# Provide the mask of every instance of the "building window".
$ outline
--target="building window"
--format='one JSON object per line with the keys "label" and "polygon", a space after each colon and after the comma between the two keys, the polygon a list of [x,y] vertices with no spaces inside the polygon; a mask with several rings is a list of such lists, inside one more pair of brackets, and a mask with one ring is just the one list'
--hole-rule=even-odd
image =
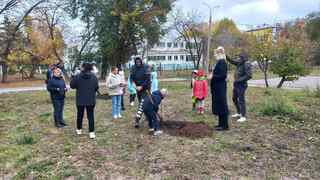
{"label": "building window", "polygon": [[174,60],[177,61],[178,60],[178,56],[174,56]]}
{"label": "building window", "polygon": [[187,55],[186,57],[186,61],[193,61],[192,56],[191,55]]}
{"label": "building window", "polygon": [[175,43],[173,44],[174,48],[178,48],[178,43]]}
{"label": "building window", "polygon": [[168,60],[171,61],[172,60],[172,56],[168,56]]}
{"label": "building window", "polygon": [[181,61],[184,61],[184,55],[181,55],[180,58]]}
{"label": "building window", "polygon": [[182,41],[180,44],[180,48],[184,48],[184,43]]}
{"label": "building window", "polygon": [[163,48],[165,47],[165,43],[163,42],[159,42],[157,45],[158,47]]}
{"label": "building window", "polygon": [[172,47],[172,43],[170,42],[168,42],[167,45],[168,48],[171,48]]}

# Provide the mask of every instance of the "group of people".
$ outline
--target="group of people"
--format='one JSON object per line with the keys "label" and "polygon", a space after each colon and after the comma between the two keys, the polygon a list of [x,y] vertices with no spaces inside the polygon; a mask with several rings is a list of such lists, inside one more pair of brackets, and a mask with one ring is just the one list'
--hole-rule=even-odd
{"label": "group of people", "polygon": [[227,56],[223,47],[218,47],[215,51],[215,57],[217,60],[217,62],[213,69],[212,74],[209,76],[212,96],[212,113],[218,116],[219,122],[215,129],[219,131],[229,130],[228,120],[229,112],[227,100],[227,74],[228,70],[227,61],[236,66],[234,78],[233,89],[233,101],[236,107],[237,113],[231,116],[234,118],[240,118],[236,121],[241,122],[246,121],[246,112],[245,93],[248,86],[247,81],[252,78],[251,65],[248,61],[248,57],[246,53],[241,53],[238,60],[233,60],[228,56]]}
{"label": "group of people", "polygon": [[[117,119],[122,118],[121,111],[125,110],[124,103],[124,95],[127,88],[129,95],[129,103],[133,107],[136,96],[138,99],[138,109],[135,118],[134,124],[135,128],[139,128],[142,115],[144,114],[149,126],[149,131],[155,135],[159,135],[163,132],[160,129],[160,116],[158,112],[162,100],[166,97],[168,93],[166,89],[159,90],[156,69],[145,64],[140,57],[134,59],[135,65],[131,68],[127,82],[121,66],[111,67],[111,72],[106,79],[107,92],[111,96],[112,102],[112,118]],[[215,56],[217,62],[209,76],[212,98],[212,113],[218,116],[219,122],[215,129],[219,131],[229,130],[228,120],[229,116],[229,112],[227,100],[227,84],[228,62],[236,66],[233,87],[233,99],[237,112],[231,117],[238,118],[238,122],[242,122],[246,121],[246,112],[245,93],[248,86],[247,81],[252,78],[251,66],[245,53],[241,53],[238,60],[233,60],[226,55],[223,47],[218,47],[215,51]],[[94,117],[94,111],[96,103],[96,95],[99,91],[99,83],[95,73],[94,64],[90,63],[83,63],[79,72],[71,77],[70,87],[76,90],[77,122],[77,127],[76,132],[78,135],[82,134],[82,125],[84,113],[86,111],[89,123],[89,138],[95,138]],[[49,91],[54,110],[54,118],[55,126],[59,128],[67,126],[63,118],[64,101],[67,89],[62,70],[57,66],[51,66],[48,72],[47,89]],[[192,72],[192,80],[191,84],[192,90],[192,108],[199,114],[203,114],[205,109],[204,101],[208,94],[208,88],[207,79],[203,71],[199,69]]]}
{"label": "group of people", "polygon": [[[84,115],[84,112],[86,112],[89,124],[89,138],[95,138],[94,117],[94,112],[96,101],[96,93],[98,92],[99,86],[98,80],[93,72],[93,64],[89,63],[83,63],[81,68],[81,72],[71,78],[70,85],[71,89],[76,89],[76,96],[77,118],[77,125],[76,133],[80,135],[82,132],[82,123]],[[47,80],[47,89],[50,93],[51,100],[53,105],[54,113],[54,120],[56,128],[61,128],[66,126],[63,116],[64,103],[66,95],[67,89],[64,76],[60,68],[56,66],[51,66],[49,71],[51,71]]]}
{"label": "group of people", "polygon": [[[123,99],[127,87],[130,95],[130,103],[133,107],[135,98],[137,96],[139,102],[138,107],[138,111],[136,115],[135,127],[139,128],[139,123],[142,113],[144,113],[149,123],[150,131],[154,132],[155,136],[161,134],[160,128],[158,111],[161,100],[168,94],[166,89],[158,90],[158,86],[157,75],[153,68],[143,64],[142,58],[135,58],[135,64],[130,71],[128,82],[126,82],[124,72],[120,65],[116,67],[112,67],[110,73],[106,79],[106,83],[108,95],[110,95],[112,100],[112,118],[117,119],[122,118],[121,111],[125,109]],[[76,134],[81,135],[82,133],[82,124],[85,111],[87,114],[89,129],[89,137],[93,139],[95,138],[94,118],[94,111],[96,103],[96,94],[99,93],[99,85],[94,64],[90,63],[83,63],[78,72],[72,75],[70,83],[70,88],[76,90],[77,122]],[[46,81],[47,85],[47,89],[50,93],[51,100],[53,105],[54,113],[54,122],[56,127],[59,128],[66,126],[63,116],[64,103],[67,91],[68,91],[63,73],[60,67],[55,65],[49,67]]]}
{"label": "group of people", "polygon": [[[215,58],[218,60],[214,67],[211,74],[209,75],[212,98],[212,113],[218,116],[219,122],[215,129],[219,131],[229,130],[228,120],[229,112],[227,100],[227,78],[228,68],[227,61],[231,64],[236,66],[234,78],[233,89],[233,101],[235,105],[237,113],[231,116],[234,118],[238,118],[237,122],[242,122],[246,121],[246,112],[245,93],[248,86],[247,81],[252,78],[251,65],[248,61],[248,56],[244,53],[239,54],[239,60],[233,60],[225,54],[225,51],[223,47],[218,47],[215,51]],[[191,83],[192,93],[192,110],[200,114],[204,114],[204,101],[207,96],[208,88],[207,81],[204,74],[202,70],[194,70],[192,73],[192,79]]]}

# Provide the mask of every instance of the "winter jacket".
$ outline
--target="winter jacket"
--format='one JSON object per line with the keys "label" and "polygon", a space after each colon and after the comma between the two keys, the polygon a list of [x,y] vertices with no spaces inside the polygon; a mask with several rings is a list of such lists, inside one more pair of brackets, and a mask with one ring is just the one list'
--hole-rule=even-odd
{"label": "winter jacket", "polygon": [[154,92],[150,95],[148,95],[144,97],[143,110],[144,111],[153,111],[157,112],[159,108],[159,106],[163,98],[162,99],[161,92],[159,90]]}
{"label": "winter jacket", "polygon": [[227,101],[227,84],[226,80],[227,76],[227,64],[225,60],[223,59],[219,59],[213,70],[211,82],[212,103],[212,110],[213,114],[218,115],[228,115],[229,113]]}
{"label": "winter jacket", "polygon": [[116,74],[110,73],[110,74],[106,80],[107,90],[109,95],[113,96],[114,95],[122,95],[123,93],[123,86],[122,88],[121,83],[125,83],[122,81],[122,77],[118,74]]}
{"label": "winter jacket", "polygon": [[130,75],[129,74],[128,80],[128,84],[127,85],[128,91],[130,95],[137,94],[136,90],[133,86],[130,79]]}
{"label": "winter jacket", "polygon": [[65,82],[62,78],[53,76],[52,78],[48,80],[47,89],[50,93],[52,99],[60,100],[65,98],[66,87]]}
{"label": "winter jacket", "polygon": [[89,105],[95,105],[96,103],[96,92],[98,91],[99,87],[98,80],[96,76],[93,73],[89,72],[81,72],[81,73],[73,77],[70,83],[70,87],[73,89],[76,89],[76,103],[78,106]]}
{"label": "winter jacket", "polygon": [[157,91],[158,89],[158,85],[157,72],[152,72],[151,75],[151,92]]}
{"label": "winter jacket", "polygon": [[151,83],[150,79],[150,73],[148,65],[146,65],[141,62],[142,63],[139,67],[135,61],[135,65],[131,68],[130,76],[130,80],[136,84],[136,86],[142,86],[143,88],[142,92],[143,91],[150,90]]}
{"label": "winter jacket", "polygon": [[202,77],[199,78],[198,78],[194,81],[193,90],[193,96],[198,99],[203,99],[207,97],[208,86],[207,83],[206,79]]}
{"label": "winter jacket", "polygon": [[251,79],[252,77],[251,65],[244,57],[240,57],[240,60],[238,61],[233,60],[227,56],[227,61],[236,66],[236,70],[234,76],[234,83],[237,84],[247,84],[247,81]]}

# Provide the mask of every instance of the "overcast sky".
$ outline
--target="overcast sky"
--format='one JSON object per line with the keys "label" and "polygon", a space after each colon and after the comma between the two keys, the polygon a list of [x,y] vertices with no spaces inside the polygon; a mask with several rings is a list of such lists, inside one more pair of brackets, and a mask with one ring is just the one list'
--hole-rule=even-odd
{"label": "overcast sky", "polygon": [[208,19],[209,15],[209,8],[203,4],[206,3],[213,7],[218,5],[222,7],[215,9],[214,20],[220,19],[224,17],[232,18],[240,27],[241,24],[256,25],[260,25],[264,23],[271,24],[278,22],[282,22],[288,20],[294,19],[300,17],[305,17],[309,13],[316,10],[320,10],[320,0],[177,0],[175,7],[176,8],[182,9],[187,12],[194,10],[196,10],[201,13],[204,19]]}

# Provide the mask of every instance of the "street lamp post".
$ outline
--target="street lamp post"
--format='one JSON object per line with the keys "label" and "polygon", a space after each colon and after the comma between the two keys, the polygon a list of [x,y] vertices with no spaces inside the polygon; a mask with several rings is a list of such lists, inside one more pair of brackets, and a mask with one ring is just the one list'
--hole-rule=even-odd
{"label": "street lamp post", "polygon": [[207,51],[207,55],[206,53],[207,58],[204,60],[203,61],[203,67],[206,74],[208,74],[209,69],[208,67],[210,59],[210,54],[211,38],[211,32],[212,22],[213,10],[216,9],[220,7],[219,5],[212,7],[208,4],[204,2],[203,4],[209,8],[210,10],[210,14],[208,28],[208,34]]}

